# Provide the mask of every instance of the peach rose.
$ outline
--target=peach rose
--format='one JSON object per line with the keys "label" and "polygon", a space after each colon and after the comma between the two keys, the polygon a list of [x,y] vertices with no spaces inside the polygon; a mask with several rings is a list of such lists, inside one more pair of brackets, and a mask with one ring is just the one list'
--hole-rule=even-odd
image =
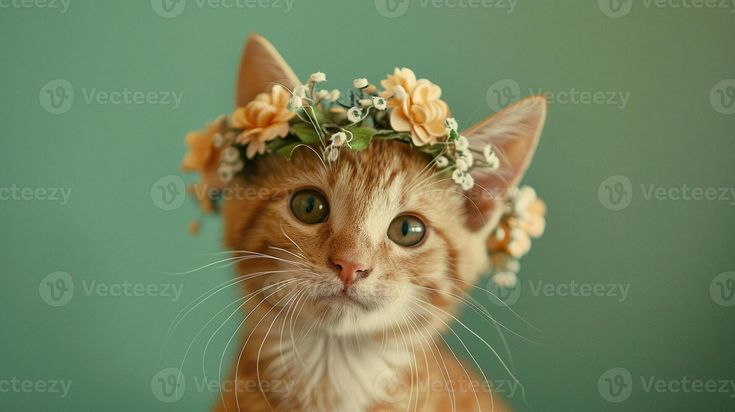
{"label": "peach rose", "polygon": [[189,151],[183,158],[181,166],[184,171],[190,172],[195,171],[200,173],[200,181],[190,187],[190,191],[199,199],[201,207],[205,213],[213,212],[214,208],[211,199],[207,196],[208,190],[221,188],[223,185],[218,176],[217,171],[222,148],[215,147],[214,142],[215,136],[223,131],[222,119],[218,119],[208,125],[206,129],[199,131],[191,132],[186,135],[186,141]]}
{"label": "peach rose", "polygon": [[189,151],[183,158],[181,167],[185,171],[198,171],[202,176],[204,181],[211,176],[216,176],[221,149],[214,146],[214,136],[223,131],[222,128],[222,122],[218,119],[208,125],[206,129],[188,133],[185,138]]}
{"label": "peach rose", "polygon": [[441,89],[436,85],[425,79],[417,80],[413,71],[407,68],[396,68],[393,75],[389,75],[381,84],[385,90],[380,96],[388,99],[389,106],[393,108],[390,117],[390,124],[395,131],[410,132],[413,143],[417,146],[436,143],[438,139],[446,135],[444,122],[449,116],[449,110],[447,104],[441,100]]}
{"label": "peach rose", "polygon": [[292,95],[282,86],[274,85],[270,91],[261,93],[245,106],[235,110],[231,117],[233,127],[245,129],[235,140],[240,144],[247,144],[247,158],[251,158],[258,154],[265,154],[266,142],[276,138],[287,136],[289,128],[289,120],[295,116],[294,112],[288,110],[287,105]]}

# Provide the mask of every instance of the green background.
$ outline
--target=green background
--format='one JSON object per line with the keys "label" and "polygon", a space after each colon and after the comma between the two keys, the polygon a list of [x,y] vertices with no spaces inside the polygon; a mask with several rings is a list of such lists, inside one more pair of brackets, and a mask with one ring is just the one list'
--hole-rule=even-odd
{"label": "green background", "polygon": [[[210,268],[179,277],[164,274],[192,269],[218,259],[220,226],[216,218],[206,219],[199,237],[188,236],[187,225],[198,213],[191,200],[171,212],[158,208],[150,189],[160,177],[179,173],[184,133],[231,109],[236,68],[245,35],[257,31],[272,40],[302,79],[317,69],[326,72],[331,87],[345,88],[355,76],[378,81],[395,66],[407,66],[440,85],[459,122],[466,126],[491,113],[487,96],[496,81],[511,78],[524,96],[537,89],[558,93],[577,91],[630,93],[627,105],[553,103],[535,161],[525,179],[549,204],[548,230],[523,262],[521,295],[511,308],[536,328],[532,328],[480,292],[474,296],[507,326],[537,343],[508,336],[517,374],[527,390],[525,402],[518,393],[509,400],[520,410],[563,411],[734,410],[735,393],[681,393],[646,391],[640,379],[735,380],[735,309],[712,297],[709,286],[717,274],[735,270],[735,200],[677,200],[674,192],[659,199],[645,197],[647,188],[735,188],[735,115],[720,113],[710,100],[710,92],[719,81],[735,78],[735,15],[728,9],[658,8],[637,1],[626,16],[610,18],[596,1],[518,1],[514,10],[412,1],[401,16],[386,17],[384,2],[295,1],[290,10],[267,7],[201,7],[193,0],[174,18],[161,17],[149,1],[72,1],[66,12],[42,7],[0,7],[0,188],[71,188],[70,201],[6,199],[1,201],[0,380],[72,380],[71,392],[66,397],[44,392],[0,392],[0,410],[202,411],[210,408],[217,394],[196,387],[204,371],[215,378],[221,353],[227,366],[233,349],[224,347],[238,323],[238,314],[213,338],[203,362],[204,345],[216,328],[208,327],[193,344],[183,367],[187,388],[181,401],[165,404],[154,397],[150,380],[162,368],[180,365],[188,344],[207,321],[238,295],[229,287],[191,312],[164,346],[165,331],[178,312],[202,293],[232,277],[231,268]],[[107,104],[85,101],[85,92],[133,90],[184,93],[180,107],[161,104]],[[105,296],[85,293],[84,286],[95,280],[99,283],[174,284],[184,289],[179,301],[167,296]],[[576,283],[630,285],[628,297],[535,295],[527,285],[541,281],[554,286]],[[57,270],[71,274],[75,287],[72,301],[58,308],[45,303],[38,290],[45,276]],[[616,367],[626,368],[632,376],[632,395],[618,403],[607,402],[597,386],[603,372]],[[43,109],[43,86],[56,78],[73,84],[74,102],[68,111],[55,115]],[[495,358],[470,332],[454,327],[492,379],[509,379]],[[620,211],[605,199],[606,178],[621,174],[633,184],[623,195],[632,202]],[[497,332],[469,310],[461,318],[496,347],[503,348]],[[458,355],[467,357],[453,340]]]}

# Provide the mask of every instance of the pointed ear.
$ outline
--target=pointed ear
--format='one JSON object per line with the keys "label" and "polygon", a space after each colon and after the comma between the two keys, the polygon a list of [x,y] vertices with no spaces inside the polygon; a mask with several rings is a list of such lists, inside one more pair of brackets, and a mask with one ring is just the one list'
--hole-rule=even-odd
{"label": "pointed ear", "polygon": [[241,60],[237,79],[236,102],[236,107],[243,107],[258,94],[267,90],[274,84],[281,84],[292,90],[294,86],[300,83],[294,72],[277,51],[272,44],[258,34],[252,34],[247,39]]}
{"label": "pointed ear", "polygon": [[494,115],[474,125],[460,134],[468,138],[471,147],[481,152],[487,144],[491,144],[500,160],[500,168],[495,172],[479,169],[472,173],[476,183],[475,187],[468,194],[467,208],[468,226],[473,230],[478,230],[491,221],[492,212],[500,207],[502,201],[519,183],[530,163],[534,153],[545,121],[547,103],[544,97],[535,96],[524,99],[505,108]]}

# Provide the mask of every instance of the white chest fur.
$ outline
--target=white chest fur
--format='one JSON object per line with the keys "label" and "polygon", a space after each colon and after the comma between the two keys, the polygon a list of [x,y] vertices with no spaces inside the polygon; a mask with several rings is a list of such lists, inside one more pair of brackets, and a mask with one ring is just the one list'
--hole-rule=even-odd
{"label": "white chest fur", "polygon": [[387,400],[385,385],[398,368],[408,367],[410,357],[405,345],[371,340],[360,339],[350,336],[309,336],[297,339],[295,343],[289,338],[284,338],[276,348],[268,352],[275,359],[268,367],[268,375],[273,376],[289,376],[294,381],[286,383],[288,387],[293,388],[288,397],[292,399],[298,399],[298,404],[338,412],[366,411],[371,405]]}

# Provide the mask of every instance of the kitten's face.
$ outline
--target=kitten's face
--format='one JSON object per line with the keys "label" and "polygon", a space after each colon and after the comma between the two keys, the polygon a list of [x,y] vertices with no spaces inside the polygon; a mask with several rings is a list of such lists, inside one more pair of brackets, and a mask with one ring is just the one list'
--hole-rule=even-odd
{"label": "kitten's face", "polygon": [[[233,198],[226,199],[223,206],[227,245],[237,253],[248,257],[247,251],[280,258],[249,257],[237,265],[248,292],[262,291],[254,294],[253,302],[277,311],[289,303],[300,305],[299,320],[310,324],[318,321],[328,332],[344,334],[379,331],[410,318],[420,324],[424,319],[417,315],[428,305],[436,305],[448,310],[457,305],[457,299],[488,265],[484,244],[487,231],[471,231],[466,224],[466,197],[451,180],[436,174],[435,169],[427,164],[427,158],[403,143],[392,141],[373,142],[366,151],[354,153],[343,149],[337,162],[325,165],[309,148],[299,149],[290,162],[277,155],[259,159],[245,177],[234,184]],[[355,277],[345,281],[348,266],[354,266]]]}

